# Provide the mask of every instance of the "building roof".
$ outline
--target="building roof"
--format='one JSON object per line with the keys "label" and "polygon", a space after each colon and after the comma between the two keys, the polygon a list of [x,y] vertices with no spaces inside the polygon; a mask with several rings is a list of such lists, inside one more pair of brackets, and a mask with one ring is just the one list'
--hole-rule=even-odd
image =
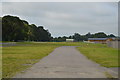
{"label": "building roof", "polygon": [[107,38],[88,38],[88,40],[105,40],[109,38]]}

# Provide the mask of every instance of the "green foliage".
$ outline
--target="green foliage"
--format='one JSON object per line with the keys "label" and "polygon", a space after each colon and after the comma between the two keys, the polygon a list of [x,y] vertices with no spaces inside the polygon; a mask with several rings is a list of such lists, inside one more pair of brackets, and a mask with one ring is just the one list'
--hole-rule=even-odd
{"label": "green foliage", "polygon": [[2,39],[4,41],[50,41],[51,35],[48,30],[46,30],[42,27],[37,27],[37,26],[33,24],[29,25],[29,23],[27,21],[19,19],[19,17],[12,16],[8,15],[9,16],[4,16],[2,19],[2,36],[3,34]]}
{"label": "green foliage", "polygon": [[67,40],[65,39],[75,39],[73,40],[77,42],[80,41],[88,40],[88,38],[103,38],[116,37],[113,34],[107,35],[103,32],[99,32],[94,34],[92,34],[89,32],[85,35],[81,35],[78,33],[74,33],[76,34],[66,37],[68,36],[58,37],[54,37],[56,38],[51,37],[51,35],[48,30],[45,30],[43,26],[37,26],[34,24],[29,24],[27,21],[19,19],[19,17],[7,15],[7,16],[2,17],[2,36],[3,34],[2,39],[4,41],[46,41],[59,42],[63,42]]}
{"label": "green foliage", "polygon": [[95,38],[106,38],[108,36],[103,32],[98,32],[100,33],[96,33],[92,36]]}
{"label": "green foliage", "polygon": [[81,35],[77,33],[75,33],[73,37],[75,40],[76,41],[80,41],[81,39]]}
{"label": "green foliage", "polygon": [[89,31],[86,35],[80,35],[79,33],[75,33],[74,35],[68,37],[66,36],[60,37],[56,37],[51,40],[57,42],[62,42],[67,40],[65,39],[74,39],[75,42],[83,41],[87,41],[89,37],[90,38],[109,38],[113,37],[111,38],[115,37],[117,37],[112,34],[108,35],[107,36],[104,32],[100,32],[93,34],[92,35]]}
{"label": "green foliage", "polygon": [[0,41],[2,41],[2,18],[0,16]]}

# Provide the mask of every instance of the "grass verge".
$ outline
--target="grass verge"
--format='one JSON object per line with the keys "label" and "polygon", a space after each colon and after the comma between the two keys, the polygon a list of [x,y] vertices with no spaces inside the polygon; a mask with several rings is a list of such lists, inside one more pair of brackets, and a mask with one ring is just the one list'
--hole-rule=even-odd
{"label": "grass verge", "polygon": [[108,45],[102,44],[87,44],[85,45],[80,46],[82,47],[77,47],[77,48],[79,51],[90,59],[98,63],[102,66],[107,67],[119,67],[118,62],[118,49],[110,48],[106,46]]}
{"label": "grass verge", "polygon": [[[90,59],[94,60],[95,61],[103,66],[108,67],[118,67],[118,50],[116,49],[111,48],[107,47],[105,44],[93,44],[78,42],[19,42],[14,44],[17,44],[12,46],[11,46],[7,44],[5,44],[5,47],[2,47],[2,60],[3,62],[2,66],[3,66],[2,72],[3,70],[2,77],[5,78],[9,78],[13,76],[17,73],[24,70],[29,67],[30,67],[34,64],[36,63],[41,59],[46,56],[50,53],[56,48],[60,46],[78,46],[77,49],[86,56]],[[7,45],[9,46],[6,46]]]}
{"label": "grass verge", "polygon": [[[0,47],[0,80],[2,77],[2,47]],[[1,45],[0,44],[0,46],[1,46]]]}
{"label": "grass verge", "polygon": [[107,78],[112,79],[116,78],[114,77],[110,74],[107,72],[103,73],[105,74]]}
{"label": "grass verge", "polygon": [[2,63],[3,68],[2,71],[3,69],[2,77],[5,78],[9,78],[13,76],[17,73],[21,71],[26,69],[27,68],[31,66],[35,63],[37,62],[42,58],[46,56],[50,53],[57,47],[59,46],[53,45],[44,44],[44,45],[40,43],[18,43],[18,45],[16,46],[3,47],[2,50],[3,56],[2,54],[3,61],[3,65]]}

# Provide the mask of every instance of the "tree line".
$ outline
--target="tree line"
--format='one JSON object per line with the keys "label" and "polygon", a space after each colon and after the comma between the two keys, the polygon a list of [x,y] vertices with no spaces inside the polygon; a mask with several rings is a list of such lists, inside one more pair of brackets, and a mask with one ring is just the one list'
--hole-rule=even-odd
{"label": "tree line", "polygon": [[2,17],[2,40],[5,41],[50,41],[51,39],[51,35],[48,30],[45,30],[43,26],[37,26],[34,24],[30,24],[26,21],[25,20],[21,20],[19,17],[7,15],[7,16]]}
{"label": "tree line", "polygon": [[73,40],[77,42],[80,41],[87,41],[89,37],[90,38],[115,38],[116,36],[112,34],[108,35],[103,32],[99,32],[94,34],[91,34],[89,31],[88,33],[84,35],[80,35],[79,33],[73,33],[75,34],[67,37],[68,36],[58,37],[53,38],[53,41],[59,42],[63,41],[63,42],[67,40],[65,39],[75,39]]}
{"label": "tree line", "polygon": [[43,26],[37,26],[34,24],[30,24],[26,21],[25,20],[21,20],[19,17],[15,16],[11,16],[9,15],[5,16],[1,18],[0,17],[0,22],[2,18],[2,41],[46,41],[59,42],[63,42],[67,40],[65,39],[74,39],[76,41],[87,41],[89,37],[90,38],[107,38],[114,37],[116,36],[112,34],[108,35],[103,32],[99,32],[94,34],[91,34],[89,31],[88,33],[84,35],[80,35],[79,33],[74,33],[73,35],[66,37],[68,36],[58,37],[54,37],[54,38],[52,37],[50,32],[47,30],[45,30]]}

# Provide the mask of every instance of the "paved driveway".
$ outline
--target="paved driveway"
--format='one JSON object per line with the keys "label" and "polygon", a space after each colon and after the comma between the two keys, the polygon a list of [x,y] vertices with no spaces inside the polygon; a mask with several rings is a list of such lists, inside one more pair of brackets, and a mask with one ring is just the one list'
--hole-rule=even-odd
{"label": "paved driveway", "polygon": [[23,73],[18,74],[14,77],[17,78],[106,78],[105,72],[103,67],[99,66],[99,64],[96,64],[96,63],[89,60],[83,55],[78,51],[76,50],[75,46],[64,46],[62,47],[56,48],[52,53],[41,60],[30,68]]}

